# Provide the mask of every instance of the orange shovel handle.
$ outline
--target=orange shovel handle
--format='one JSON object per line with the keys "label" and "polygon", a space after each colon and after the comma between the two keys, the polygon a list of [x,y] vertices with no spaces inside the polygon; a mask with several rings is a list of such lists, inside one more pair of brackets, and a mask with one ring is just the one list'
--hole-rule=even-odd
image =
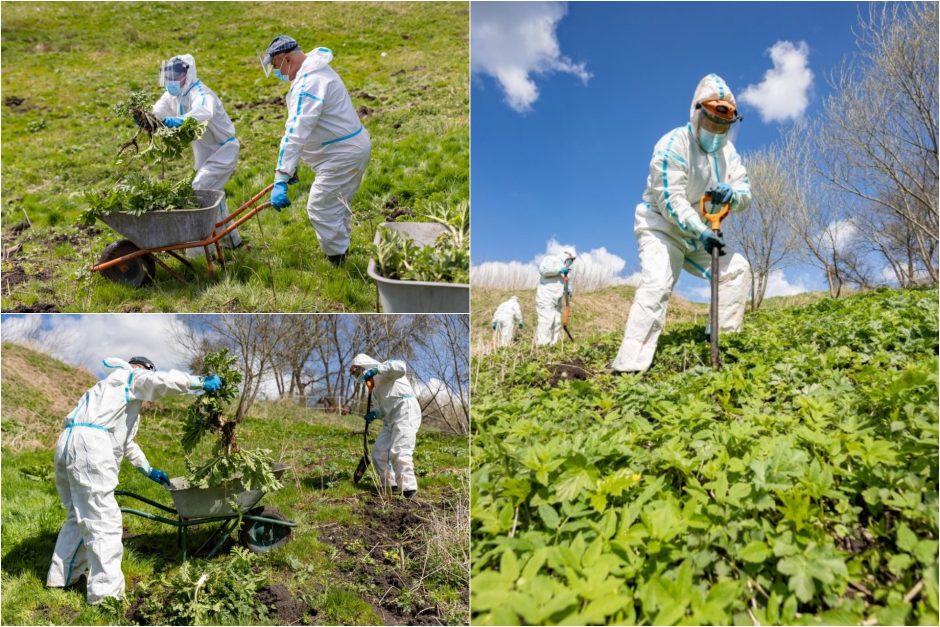
{"label": "orange shovel handle", "polygon": [[711,198],[711,193],[707,192],[701,197],[700,204],[700,212],[703,218],[708,224],[713,231],[720,231],[722,220],[729,214],[731,206],[730,203],[726,203],[715,213],[709,213],[706,208],[706,200]]}

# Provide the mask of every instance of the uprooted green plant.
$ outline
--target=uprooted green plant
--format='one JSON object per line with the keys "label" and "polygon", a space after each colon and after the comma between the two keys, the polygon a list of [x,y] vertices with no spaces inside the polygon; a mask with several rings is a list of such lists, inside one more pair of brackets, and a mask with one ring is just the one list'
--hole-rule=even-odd
{"label": "uprooted green plant", "polygon": [[[472,604],[476,624],[812,624],[936,624],[938,619],[938,426],[937,291],[884,291],[792,309],[760,312],[747,320],[744,332],[723,337],[723,370],[711,370],[701,325],[679,325],[662,337],[654,367],[641,378],[616,378],[608,374],[556,384],[536,354],[520,347],[483,358],[474,394],[472,508],[473,557]],[[604,370],[619,346],[619,335],[608,335],[562,350],[564,357]],[[500,363],[515,358],[524,364],[506,377]]]}
{"label": "uprooted green plant", "polygon": [[[118,115],[131,117],[137,128],[135,135],[120,147],[117,154],[120,155],[130,147],[135,148],[136,156],[163,167],[178,159],[191,143],[202,136],[208,124],[199,122],[193,118],[186,117],[182,125],[174,128],[168,127],[148,109],[153,100],[153,96],[144,91],[134,91],[124,100],[115,105],[114,110]],[[137,140],[141,133],[145,133],[149,141],[142,152]]]}
{"label": "uprooted green plant", "polygon": [[137,613],[149,624],[194,625],[249,624],[267,617],[268,609],[259,599],[259,593],[268,582],[267,574],[255,566],[258,557],[240,547],[234,547],[229,557],[210,561],[186,561],[173,575],[165,575],[155,582],[140,582],[134,592],[135,596],[144,600]]}
{"label": "uprooted green plant", "polygon": [[379,242],[373,246],[379,274],[392,279],[434,282],[467,283],[469,279],[469,231],[470,225],[469,204],[464,202],[455,206],[437,205],[426,215],[430,220],[444,226],[445,230],[431,246],[418,247],[412,239],[388,228],[381,228]]}
{"label": "uprooted green plant", "polygon": [[[227,349],[206,354],[203,358],[203,375],[215,374],[222,379],[222,387],[216,391],[208,391],[195,398],[187,411],[184,423],[182,445],[187,457],[188,478],[191,484],[198,487],[222,485],[230,481],[239,480],[245,489],[269,492],[282,487],[273,470],[274,465],[270,449],[245,450],[239,447],[235,431],[240,422],[225,415],[230,405],[239,395],[238,386],[242,380],[242,373],[235,367],[236,357],[230,356]],[[217,436],[210,459],[201,463],[194,462],[189,456],[204,437],[211,433]]]}
{"label": "uprooted green plant", "polygon": [[198,207],[198,201],[191,185],[191,180],[154,180],[140,173],[129,174],[124,180],[103,189],[85,191],[84,198],[90,207],[80,215],[80,222],[88,227],[104,215],[116,212],[124,212],[138,216],[150,211],[174,209],[189,209]]}

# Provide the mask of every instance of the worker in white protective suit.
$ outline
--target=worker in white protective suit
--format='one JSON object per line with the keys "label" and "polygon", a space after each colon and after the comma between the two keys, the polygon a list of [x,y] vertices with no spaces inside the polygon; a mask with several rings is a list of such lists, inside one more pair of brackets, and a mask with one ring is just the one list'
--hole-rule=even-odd
{"label": "worker in white protective suit", "polygon": [[320,247],[334,265],[343,264],[350,242],[351,203],[360,186],[371,152],[371,138],[354,109],[350,95],[341,78],[330,66],[334,54],[327,48],[317,48],[305,54],[293,38],[282,35],[272,41],[261,60],[266,75],[273,72],[278,79],[291,82],[287,98],[286,131],[281,141],[275,171],[275,183],[271,197],[272,206],[279,211],[290,204],[287,187],[295,178],[298,161],[306,163],[316,174],[307,202],[307,214],[315,230]]}
{"label": "worker in white protective suit", "polygon": [[536,346],[554,345],[558,340],[560,335],[562,322],[562,313],[565,291],[572,295],[569,274],[575,255],[569,252],[565,252],[562,258],[555,255],[546,255],[539,265],[540,278],[536,293],[536,307],[538,319],[536,338]]}
{"label": "worker in white protective suit", "polygon": [[406,375],[407,370],[405,362],[398,360],[391,360],[381,363],[365,354],[356,354],[350,367],[350,373],[364,381],[373,380],[373,411],[365,417],[368,422],[381,417],[383,426],[373,445],[372,458],[383,488],[396,485],[406,498],[413,498],[418,488],[413,461],[417,433],[421,423],[421,409],[414,390]]}
{"label": "worker in white protective suit", "polygon": [[[700,199],[708,190],[714,203],[730,204],[732,214],[749,208],[751,196],[747,172],[729,137],[734,124],[739,121],[734,96],[724,80],[713,73],[699,81],[691,104],[689,124],[671,131],[661,138],[654,148],[643,202],[636,206],[635,227],[641,271],[641,283],[634,297],[621,346],[612,366],[615,372],[640,372],[650,367],[665,320],[669,298],[682,268],[700,277],[710,279],[711,249],[717,245],[723,251],[724,243],[705,223],[700,215]],[[722,251],[719,268],[719,328],[721,332],[735,332],[741,328],[750,285],[751,269],[746,257],[736,253],[727,255]],[[706,207],[713,213],[718,208]]]}
{"label": "worker in white protective suit", "polygon": [[517,327],[521,329],[524,326],[520,304],[517,296],[513,296],[499,305],[493,316],[491,326],[494,332],[496,340],[496,346],[501,347],[510,345],[514,338],[514,332]]}
{"label": "worker in white protective suit", "polygon": [[[195,61],[192,55],[182,54],[162,63],[159,74],[159,84],[166,89],[151,110],[167,127],[174,128],[181,126],[188,117],[208,124],[202,137],[191,143],[195,161],[194,168],[196,173],[192,183],[193,189],[197,191],[224,191],[225,186],[234,172],[240,149],[233,122],[227,114],[219,97],[197,78]],[[235,248],[241,244],[241,239],[236,229],[222,239],[221,243],[229,248]],[[219,222],[229,216],[224,197],[218,213]],[[194,249],[198,254],[203,249]]]}
{"label": "worker in white protective suit", "polygon": [[87,601],[94,605],[109,597],[121,598],[125,585],[122,569],[122,515],[114,496],[121,460],[125,457],[143,474],[157,483],[168,484],[170,480],[164,471],[151,467],[144,453],[135,441],[142,403],[173,394],[180,394],[196,390],[217,391],[223,383],[218,376],[199,377],[175,370],[157,373],[152,362],[144,357],[135,357],[127,361],[114,358],[105,359],[102,364],[112,372],[87,391],[67,418],[57,444],[54,459],[56,488],[67,513],[66,521],[59,532],[47,578],[47,587],[64,587],[75,583],[83,574],[87,574]]}

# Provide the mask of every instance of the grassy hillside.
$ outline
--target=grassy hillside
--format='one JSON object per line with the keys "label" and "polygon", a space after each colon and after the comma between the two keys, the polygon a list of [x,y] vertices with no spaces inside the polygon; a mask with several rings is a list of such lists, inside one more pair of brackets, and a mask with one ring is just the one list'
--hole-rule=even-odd
{"label": "grassy hillside", "polygon": [[[415,462],[421,492],[413,503],[396,496],[388,500],[350,480],[361,451],[361,418],[332,416],[278,403],[259,403],[239,432],[242,444],[273,449],[276,458],[292,466],[284,478],[285,488],[264,497],[262,504],[274,507],[298,524],[290,544],[248,561],[228,552],[210,561],[195,558],[185,568],[178,560],[175,528],[124,514],[124,571],[127,582],[127,604],[114,607],[87,607],[83,582],[67,591],[46,589],[44,583],[58,530],[65,518],[53,481],[53,453],[63,418],[93,378],[51,358],[14,345],[4,344],[2,436],[2,619],[4,624],[188,624],[195,582],[205,569],[215,569],[208,581],[235,586],[232,598],[210,587],[201,592],[200,624],[461,624],[467,622],[468,440],[419,431]],[[145,405],[138,441],[154,465],[177,477],[186,472],[179,440],[187,398],[176,397]],[[171,500],[163,488],[145,478],[125,463],[121,468],[120,487],[168,505]],[[252,584],[261,589],[259,594],[239,592]],[[119,499],[126,506],[149,509],[134,501]],[[248,573],[234,580],[239,568]]]}
{"label": "grassy hillside", "polygon": [[[375,226],[395,212],[405,212],[404,220],[419,219],[433,203],[455,203],[468,198],[469,139],[468,126],[468,5],[457,3],[260,3],[2,3],[3,309],[85,311],[369,311],[375,308],[375,289],[365,273]],[[270,182],[284,125],[286,84],[262,74],[257,56],[276,34],[291,33],[305,49],[324,45],[334,50],[333,66],[342,77],[373,140],[372,159],[353,207],[353,234],[347,266],[334,269],[319,249],[304,207],[313,175],[304,165],[299,168],[301,183],[291,189],[292,206],[279,213],[269,209],[240,229],[248,246],[237,252],[226,276],[215,282],[196,277],[183,287],[161,269],[156,285],[143,290],[119,286],[87,271],[108,243],[121,238],[103,224],[84,230],[73,226],[84,205],[80,191],[105,185],[119,173],[114,163],[117,148],[134,134],[133,124],[116,116],[111,106],[135,89],[152,89],[155,97],[158,62],[180,53],[193,53],[201,80],[218,93],[234,123],[242,146],[236,171],[226,190],[232,210]],[[173,176],[190,176],[193,160],[189,149]]]}
{"label": "grassy hillside", "polygon": [[[622,332],[627,319],[636,288],[628,286],[615,286],[587,293],[576,292],[571,304],[572,312],[569,327],[576,341],[582,341],[602,333]],[[513,295],[519,296],[525,327],[516,334],[516,344],[529,345],[533,344],[537,321],[534,289],[523,292],[473,287],[471,309],[473,324],[472,352],[476,355],[490,352],[493,347],[490,326],[493,314],[498,306]],[[693,303],[675,294],[671,297],[666,325],[667,330],[678,324],[691,323],[704,327],[708,312],[708,304]],[[764,310],[811,303],[824,296],[819,293],[808,293],[797,296],[768,298],[763,305]]]}
{"label": "grassy hillside", "polygon": [[664,333],[652,370],[641,376],[614,376],[606,369],[620,342],[619,331],[538,354],[523,345],[474,360],[472,512],[473,621],[478,624],[906,624],[938,623],[938,292],[881,290],[853,297],[748,314],[744,332],[723,339],[723,370],[712,371],[700,324],[675,324]]}

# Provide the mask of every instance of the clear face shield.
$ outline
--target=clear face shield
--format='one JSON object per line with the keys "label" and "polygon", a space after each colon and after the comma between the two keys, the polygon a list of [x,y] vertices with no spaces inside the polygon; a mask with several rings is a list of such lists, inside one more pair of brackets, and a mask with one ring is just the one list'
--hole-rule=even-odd
{"label": "clear face shield", "polygon": [[726,145],[729,141],[733,143],[737,141],[739,123],[744,119],[736,113],[736,109],[733,104],[725,101],[712,101],[704,103],[699,103],[696,108],[700,110],[695,131],[695,135],[702,149],[708,153],[716,152]]}
{"label": "clear face shield", "polygon": [[186,63],[178,59],[169,59],[171,60],[161,62],[158,74],[158,84],[163,87],[172,95],[178,95],[185,81],[189,67]]}
{"label": "clear face shield", "polygon": [[266,52],[258,52],[257,54],[259,62],[266,78],[270,76],[274,68],[271,58]]}

